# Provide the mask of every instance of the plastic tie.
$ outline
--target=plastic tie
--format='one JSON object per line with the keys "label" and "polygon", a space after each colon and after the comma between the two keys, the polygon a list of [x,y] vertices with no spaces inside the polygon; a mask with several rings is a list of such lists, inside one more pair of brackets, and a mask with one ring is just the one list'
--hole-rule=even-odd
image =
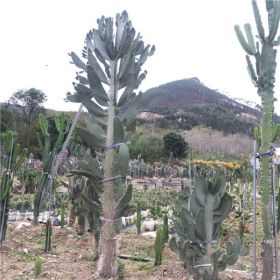
{"label": "plastic tie", "polygon": [[217,242],[217,240],[207,240],[203,242],[201,243],[206,245],[209,244],[216,244]]}
{"label": "plastic tie", "polygon": [[102,183],[110,181],[113,181],[120,178],[124,178],[124,176],[120,175],[116,175],[118,176],[108,177],[104,179],[99,181]]}
{"label": "plastic tie", "polygon": [[118,147],[126,143],[115,143],[117,144],[113,144],[112,146],[108,146],[105,148],[109,149],[113,149]]}
{"label": "plastic tie", "polygon": [[195,268],[200,267],[210,267],[213,265],[209,263],[210,264],[202,264],[194,266]]}
{"label": "plastic tie", "polygon": [[11,175],[12,171],[11,173],[11,169],[6,169],[7,173],[7,175]]}
{"label": "plastic tie", "polygon": [[103,236],[103,239],[108,240],[115,240],[119,237],[117,236],[116,236],[112,238],[104,238]]}
{"label": "plastic tie", "polygon": [[100,220],[106,222],[115,223],[121,220],[122,220],[122,218],[114,219],[107,218],[103,217],[100,217]]}

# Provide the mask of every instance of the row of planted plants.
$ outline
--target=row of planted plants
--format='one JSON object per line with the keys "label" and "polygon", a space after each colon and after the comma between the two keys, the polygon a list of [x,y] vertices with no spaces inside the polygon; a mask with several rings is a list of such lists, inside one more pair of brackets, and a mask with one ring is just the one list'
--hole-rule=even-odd
{"label": "row of planted plants", "polygon": [[[125,131],[134,127],[136,114],[141,105],[141,92],[137,96],[135,92],[146,75],[141,69],[148,57],[154,53],[155,47],[145,46],[141,36],[137,35],[126,12],[117,15],[115,25],[112,18],[101,17],[98,21],[98,27],[87,34],[82,60],[74,53],[70,54],[73,62],[79,69],[74,85],[75,93],[68,95],[68,100],[82,104],[89,111],[88,129],[82,128],[75,129],[81,138],[87,143],[87,147],[102,148],[106,154],[101,169],[98,159],[86,149],[81,149],[82,157],[78,158],[76,166],[70,171],[72,177],[85,182],[79,197],[87,210],[87,214],[92,223],[90,224],[96,240],[96,252],[100,254],[97,267],[97,277],[113,278],[118,272],[118,239],[120,219],[128,209],[132,194],[132,184],[126,186],[123,179],[128,168],[129,152]],[[232,208],[232,196],[226,192],[226,176],[218,171],[212,180],[210,173],[196,177],[194,189],[185,188],[183,196],[178,202],[178,218],[173,221],[179,239],[171,239],[169,245],[179,256],[195,279],[219,279],[219,273],[229,265],[235,263],[240,255],[249,253],[239,238],[234,239],[224,250],[219,237],[221,225]],[[261,126],[256,133],[261,152],[267,152],[275,137],[272,115],[274,102],[273,91],[275,78],[276,60],[275,46],[279,45],[279,39],[275,39],[280,17],[280,5],[278,1],[265,1],[268,14],[269,29],[268,36],[265,36],[256,0],[252,2],[259,35],[259,42],[255,43],[250,24],[245,25],[246,39],[237,25],[235,30],[242,46],[248,54],[246,58],[251,77],[262,99],[263,115]],[[272,237],[270,225],[269,194],[271,183],[269,158],[262,158],[261,163],[261,178],[263,194],[263,225],[264,231],[263,254],[263,279],[271,279],[273,272]],[[41,145],[45,152],[43,172],[38,195],[35,201],[36,217],[44,197],[51,194],[52,171],[53,159],[57,149],[50,149],[47,132],[45,132],[45,144]],[[8,155],[2,180],[5,187],[1,189],[1,232],[6,210],[12,172],[18,165],[11,165],[12,154],[8,148]],[[249,56],[253,56],[256,61],[256,69],[254,69]],[[47,235],[49,240],[50,234],[48,225]],[[157,240],[163,239],[159,234]]]}

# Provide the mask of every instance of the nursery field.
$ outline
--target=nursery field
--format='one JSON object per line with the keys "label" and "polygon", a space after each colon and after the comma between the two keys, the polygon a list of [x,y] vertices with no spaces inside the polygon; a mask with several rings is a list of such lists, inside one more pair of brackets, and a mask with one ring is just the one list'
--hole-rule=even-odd
{"label": "nursery field", "polygon": [[[268,19],[268,32],[265,31],[257,1],[251,1],[258,34],[254,35],[250,24],[246,23],[243,28],[236,24],[234,28],[238,41],[246,53],[247,70],[262,102],[254,109],[225,97],[219,98],[211,91],[205,91],[198,78],[190,78],[189,98],[180,99],[176,97],[173,82],[152,106],[164,105],[161,112],[155,111],[157,120],[139,119],[143,98],[151,104],[156,92],[145,94],[137,90],[148,72],[142,68],[147,59],[155,54],[156,46],[145,43],[133,27],[125,9],[114,18],[103,16],[97,20],[97,27],[87,33],[82,54],[68,53],[76,72],[73,91],[66,93],[66,100],[80,105],[75,114],[63,112],[50,114],[41,106],[48,96],[38,89],[20,90],[12,95],[3,114],[7,122],[0,133],[0,280],[56,279],[61,280],[81,279],[182,280],[233,280],[246,279],[279,280],[280,180],[280,117],[274,116],[275,100],[274,91],[276,67],[276,47],[280,45],[280,35],[276,36],[280,20],[280,1],[265,0]],[[198,98],[193,86],[197,86],[203,99]],[[186,87],[181,87],[177,96],[182,97]],[[189,112],[185,103],[190,103],[193,111]],[[168,95],[169,102],[164,101],[163,95]],[[172,102],[177,99],[179,106]]]}
{"label": "nursery field", "polygon": [[[92,235],[88,233],[83,236],[79,236],[73,228],[60,229],[54,227],[53,234],[53,249],[51,253],[45,253],[43,249],[45,240],[44,225],[34,227],[31,225],[16,229],[22,222],[10,222],[8,229],[8,237],[1,249],[1,280],[48,279],[52,280],[59,279],[68,280],[73,279],[80,279],[89,280],[94,279],[95,266],[94,239]],[[184,280],[189,279],[187,271],[184,268],[182,263],[174,253],[168,247],[164,248],[162,265],[155,267],[153,262],[154,252],[154,238],[139,236],[134,233],[129,232],[120,234],[120,246],[119,250],[120,254],[139,255],[151,258],[152,260],[148,262],[143,262],[131,260],[124,260],[120,261],[124,264],[123,278],[117,277],[114,279],[149,279],[153,280],[166,279],[180,279]],[[250,256],[240,258],[236,265],[223,273],[224,279],[253,279],[250,272],[252,265],[252,257]],[[39,256],[42,260],[42,271],[41,275],[35,277],[34,260]],[[258,259],[257,267],[261,267],[261,259]],[[230,233],[228,237],[230,240]]]}
{"label": "nursery field", "polygon": [[[94,236],[90,233],[86,232],[82,235],[78,235],[75,226],[71,227],[67,226],[63,229],[59,226],[53,226],[52,237],[52,248],[51,253],[44,253],[45,235],[45,224],[42,223],[37,226],[32,225],[28,220],[10,221],[8,224],[7,237],[1,248],[1,280],[48,279],[82,279],[87,280],[94,279],[94,275],[96,270],[96,256],[94,246]],[[123,228],[119,237],[119,256],[126,256],[135,257],[135,260],[125,259],[120,259],[120,270],[116,279],[190,279],[187,271],[176,254],[166,245],[163,251],[162,264],[158,266],[154,266],[154,262],[155,252],[154,248],[155,238],[155,231],[146,231],[143,227],[144,221],[142,221],[142,234],[136,235],[136,225],[131,225]],[[146,208],[152,207],[148,198],[145,203],[145,197],[149,197],[153,201],[156,194],[159,198],[164,197],[172,203],[172,196],[179,191],[178,185],[179,179],[175,178],[171,185],[166,183],[164,190],[160,184],[155,190],[153,182],[149,184],[147,190],[142,186],[152,181],[147,178],[133,180],[132,182],[135,187],[135,192],[137,197],[142,196],[142,200]],[[252,249],[248,255],[244,257],[240,257],[236,264],[227,268],[222,274],[222,279],[252,279]],[[236,236],[236,234],[239,230],[239,219],[233,211],[224,222],[224,232],[223,241],[226,243]],[[249,219],[246,224],[244,239],[251,249],[252,237],[252,221]],[[39,257],[42,261],[41,273],[35,277],[35,260]],[[261,258],[257,258],[257,273],[261,272]],[[258,214],[257,218],[258,224],[258,235],[262,231],[260,218]],[[260,255],[260,236],[257,235],[258,244],[257,251],[257,255]],[[147,258],[148,261],[140,261],[136,259],[139,257]],[[172,226],[170,226],[170,238],[172,234]],[[167,205],[167,201],[162,201],[163,205]],[[149,220],[149,216],[143,220]],[[257,274],[259,280],[261,274]],[[159,225],[161,220],[157,219]],[[175,190],[171,188],[175,186]]]}

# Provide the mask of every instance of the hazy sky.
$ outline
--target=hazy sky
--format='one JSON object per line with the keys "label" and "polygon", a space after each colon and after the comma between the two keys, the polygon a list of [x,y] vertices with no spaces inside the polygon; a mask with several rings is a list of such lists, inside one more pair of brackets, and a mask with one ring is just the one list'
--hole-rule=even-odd
{"label": "hazy sky", "polygon": [[[64,99],[68,91],[73,92],[72,82],[75,77],[76,67],[69,63],[70,59],[68,53],[73,51],[80,55],[82,50],[86,33],[97,26],[96,21],[101,15],[115,17],[116,13],[126,10],[137,32],[140,32],[145,43],[153,44],[157,47],[154,56],[150,57],[142,69],[148,71],[147,77],[140,87],[141,91],[172,81],[196,76],[207,86],[233,97],[259,102],[259,98],[247,74],[245,59],[245,54],[238,42],[233,28],[234,24],[242,25],[247,22],[251,22],[255,35],[255,27],[250,0],[191,0],[153,1],[143,0],[139,1],[127,0],[47,0],[2,0],[0,4],[0,27],[1,31],[0,58],[0,101],[6,101],[16,90],[34,87],[43,90],[49,97],[44,107],[62,110],[75,109],[79,106],[72,103],[65,103]],[[280,90],[279,83],[280,79],[276,78],[278,82],[276,89],[276,97],[280,99],[279,94]],[[265,11],[264,2],[259,0],[261,9]],[[280,112],[279,103],[276,103],[276,111]]]}

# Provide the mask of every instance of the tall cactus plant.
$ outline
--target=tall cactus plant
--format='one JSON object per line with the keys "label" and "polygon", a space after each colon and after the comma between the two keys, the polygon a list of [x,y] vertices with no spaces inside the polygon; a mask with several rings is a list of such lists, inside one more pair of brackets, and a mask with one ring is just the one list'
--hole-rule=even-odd
{"label": "tall cactus plant", "polygon": [[197,177],[192,193],[189,188],[185,188],[182,192],[181,198],[177,201],[178,218],[174,220],[174,226],[179,238],[178,239],[172,238],[169,243],[170,248],[177,254],[184,263],[186,267],[196,280],[205,279],[219,279],[219,272],[225,269],[227,265],[231,265],[235,263],[240,255],[245,255],[247,251],[246,247],[241,247],[240,239],[236,239],[228,245],[227,252],[217,247],[219,237],[222,223],[228,215],[231,210],[232,204],[232,197],[226,193],[225,184],[225,176],[222,172],[218,172],[212,181],[204,176]]}
{"label": "tall cactus plant", "polygon": [[[54,162],[55,157],[60,150],[61,150],[62,146],[65,136],[68,132],[70,127],[70,121],[65,114],[55,115],[55,124],[58,134],[56,141],[52,146],[51,141],[48,122],[46,118],[43,114],[39,114],[39,121],[41,133],[37,133],[37,139],[41,150],[43,154],[43,160],[42,158],[43,166],[43,171],[40,180],[38,188],[34,198],[34,217],[33,222],[36,226],[38,224],[38,220],[40,209],[45,200],[49,190],[47,190],[48,182],[50,178],[52,169]],[[44,137],[44,143],[43,145],[42,136]]]}
{"label": "tall cactus plant", "polygon": [[[124,138],[124,127],[132,127],[135,123],[134,119],[141,103],[141,92],[137,96],[134,91],[146,76],[146,71],[141,73],[141,68],[148,57],[154,53],[155,47],[145,46],[139,33],[137,34],[130,21],[127,12],[123,10],[122,14],[117,14],[114,28],[114,20],[103,16],[97,20],[98,27],[88,32],[86,36],[85,45],[83,56],[86,60],[85,64],[74,52],[70,53],[73,63],[84,72],[85,76],[78,73],[76,78],[78,82],[73,85],[76,91],[73,95],[68,94],[68,99],[73,102],[80,102],[88,109],[91,119],[89,126],[93,136],[88,140],[106,149],[104,167],[104,177],[102,181],[104,187],[102,211],[103,224],[101,236],[101,254],[99,261],[97,274],[101,277],[109,278],[116,275],[118,263],[117,254],[117,237],[115,223],[130,200],[129,193],[125,193],[122,179],[125,175],[128,165],[129,153]],[[78,129],[85,139],[89,137],[89,133],[82,129]]]}
{"label": "tall cactus plant", "polygon": [[[274,91],[276,64],[276,48],[280,43],[280,36],[276,37],[280,18],[280,2],[275,0],[265,0],[268,17],[268,34],[266,34],[262,22],[259,9],[256,1],[252,1],[252,5],[258,34],[257,36],[258,40],[256,43],[251,30],[251,25],[248,23],[244,25],[246,36],[245,37],[237,24],[235,27],[235,31],[241,45],[247,54],[246,57],[248,71],[251,79],[261,99],[262,105],[262,116],[260,128],[255,130],[255,134],[259,135],[257,139],[260,145],[260,151],[265,152],[271,150],[271,142],[274,138],[273,131],[278,131],[272,121],[272,117],[274,109]],[[263,243],[263,265],[262,280],[272,279],[273,269],[272,238],[270,205],[271,175],[271,159],[267,157],[261,159],[261,175],[262,197],[262,213],[264,240]],[[251,61],[251,57],[255,60],[255,67]]]}
{"label": "tall cactus plant", "polygon": [[3,157],[3,162],[0,164],[3,165],[1,177],[0,192],[0,245],[5,239],[7,226],[8,214],[9,202],[11,194],[10,194],[13,182],[13,175],[18,169],[27,155],[27,149],[25,148],[21,154],[19,154],[20,146],[16,141],[16,133],[13,131],[8,131],[4,138],[3,144],[4,148],[3,150],[4,154]]}

